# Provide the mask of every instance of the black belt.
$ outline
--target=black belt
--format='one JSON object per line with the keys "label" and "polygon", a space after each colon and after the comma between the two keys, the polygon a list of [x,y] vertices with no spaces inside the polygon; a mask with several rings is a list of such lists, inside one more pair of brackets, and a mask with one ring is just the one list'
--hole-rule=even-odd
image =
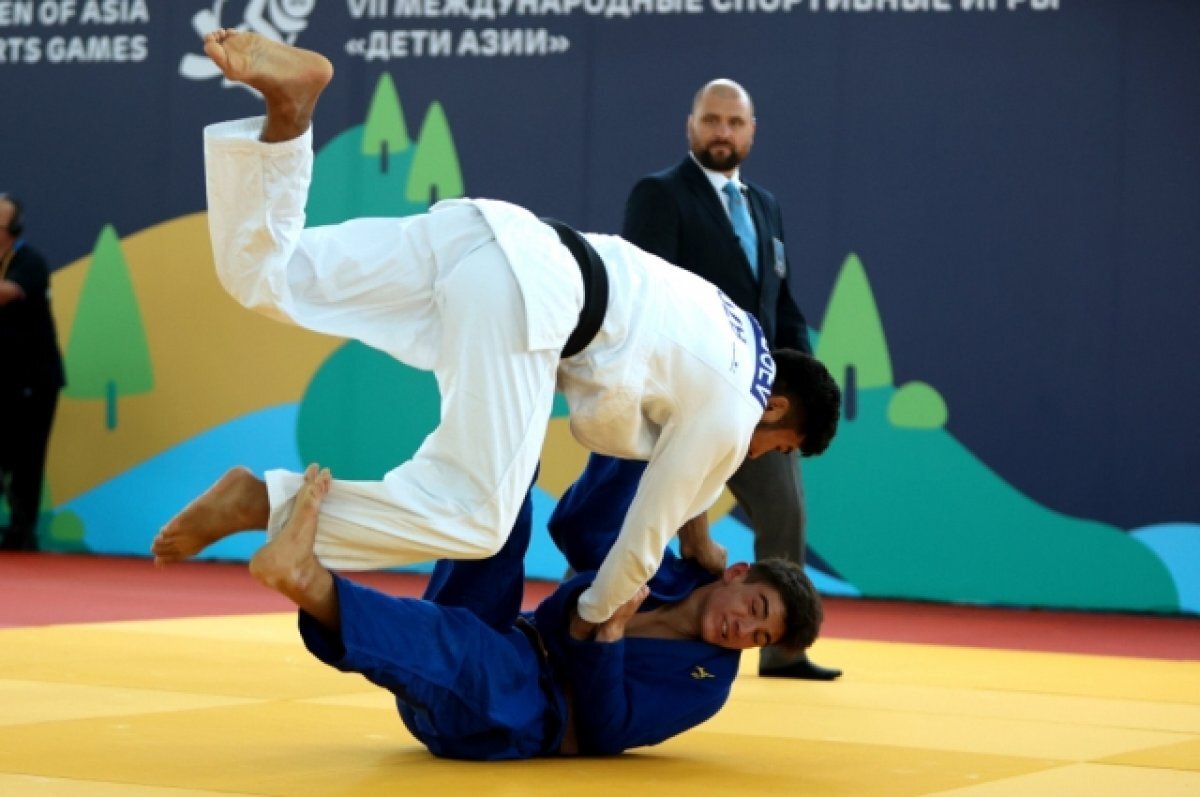
{"label": "black belt", "polygon": [[595,337],[602,325],[607,310],[609,294],[609,285],[605,266],[598,254],[585,238],[566,224],[551,218],[544,218],[540,220],[556,231],[562,244],[570,251],[580,268],[584,290],[584,302],[575,328],[564,345],[561,356],[565,359],[580,353]]}
{"label": "black belt", "polygon": [[549,657],[547,649],[536,626],[528,619],[523,615],[519,614],[514,622],[514,626],[526,636],[541,660],[545,663],[549,661]]}

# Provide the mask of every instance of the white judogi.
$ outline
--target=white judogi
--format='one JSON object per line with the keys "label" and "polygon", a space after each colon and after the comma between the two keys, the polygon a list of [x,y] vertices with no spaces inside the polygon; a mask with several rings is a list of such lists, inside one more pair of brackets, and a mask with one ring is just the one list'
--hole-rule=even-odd
{"label": "white judogi", "polygon": [[[579,267],[553,231],[522,208],[486,199],[442,201],[421,216],[356,220],[334,226],[304,229],[304,211],[312,168],[311,131],[289,142],[259,143],[262,118],[213,125],[205,130],[209,222],[219,280],[246,307],[315,331],[360,340],[414,367],[434,371],[441,394],[441,422],[412,457],[377,482],[334,481],[319,519],[316,552],[325,566],[349,570],[376,569],[438,558],[484,558],[502,547],[530,484],[543,443],[556,386],[567,398],[573,435],[597,453],[650,461],[622,530],[591,588],[579,600],[579,613],[587,621],[603,622],[653,574],[671,537],[684,522],[708,508],[744,458],[775,372],[756,324],[710,284],[613,236],[586,235],[605,263],[610,285],[610,303],[601,330],[584,352],[562,361],[559,353],[577,321],[584,297]],[[274,470],[265,475],[272,508],[269,533],[283,526],[303,478],[299,474]]]}

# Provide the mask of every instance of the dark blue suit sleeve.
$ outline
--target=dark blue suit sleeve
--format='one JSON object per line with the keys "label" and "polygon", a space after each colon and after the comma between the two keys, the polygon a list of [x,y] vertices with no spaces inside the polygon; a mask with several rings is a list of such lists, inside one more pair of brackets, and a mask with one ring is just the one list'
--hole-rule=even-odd
{"label": "dark blue suit sleeve", "polygon": [[[776,336],[774,345],[779,348],[789,348],[812,354],[812,348],[808,332],[808,323],[793,295],[791,288],[793,275],[792,265],[787,255],[785,246],[786,276],[780,285],[776,307]],[[773,227],[780,241],[784,241],[782,215],[777,203],[772,198],[770,209]]]}
{"label": "dark blue suit sleeve", "polygon": [[45,296],[49,288],[49,270],[45,261],[41,256],[27,248],[23,248],[14,255],[11,268],[5,278],[21,287],[26,299],[31,299]]}
{"label": "dark blue suit sleeve", "polygon": [[680,215],[675,200],[662,182],[653,178],[643,178],[636,183],[626,203],[622,237],[636,246],[671,263],[678,263]]}

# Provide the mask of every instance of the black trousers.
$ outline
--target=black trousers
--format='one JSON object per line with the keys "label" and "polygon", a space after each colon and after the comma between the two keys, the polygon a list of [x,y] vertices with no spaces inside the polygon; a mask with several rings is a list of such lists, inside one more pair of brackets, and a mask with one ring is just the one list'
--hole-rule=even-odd
{"label": "black trousers", "polygon": [[0,387],[0,466],[0,493],[6,497],[11,513],[10,524],[2,544],[7,549],[36,549],[36,529],[43,486],[47,446],[60,391],[58,387],[5,387]]}
{"label": "black trousers", "polygon": [[[726,484],[750,519],[755,536],[755,560],[776,557],[803,564],[804,558],[807,517],[798,456],[794,453],[769,452],[754,460],[747,459]],[[760,654],[760,669],[786,666],[801,657],[792,656],[775,647],[764,647]]]}

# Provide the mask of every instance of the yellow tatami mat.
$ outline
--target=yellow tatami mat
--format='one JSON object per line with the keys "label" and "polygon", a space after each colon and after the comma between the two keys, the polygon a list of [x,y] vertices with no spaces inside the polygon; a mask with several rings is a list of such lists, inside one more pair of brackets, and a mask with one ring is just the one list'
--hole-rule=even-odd
{"label": "yellow tatami mat", "polygon": [[732,700],[716,719],[663,745],[608,759],[551,759],[490,764],[435,760],[405,732],[387,695],[358,677],[339,674],[311,659],[300,644],[291,614],[0,629],[0,794],[55,797],[197,797],[213,795],[651,795],[753,794],[776,795],[1113,795],[1143,797],[1200,796],[1200,663],[824,639],[813,656],[846,668],[840,682],[820,683],[758,679],[754,654],[746,654]]}

